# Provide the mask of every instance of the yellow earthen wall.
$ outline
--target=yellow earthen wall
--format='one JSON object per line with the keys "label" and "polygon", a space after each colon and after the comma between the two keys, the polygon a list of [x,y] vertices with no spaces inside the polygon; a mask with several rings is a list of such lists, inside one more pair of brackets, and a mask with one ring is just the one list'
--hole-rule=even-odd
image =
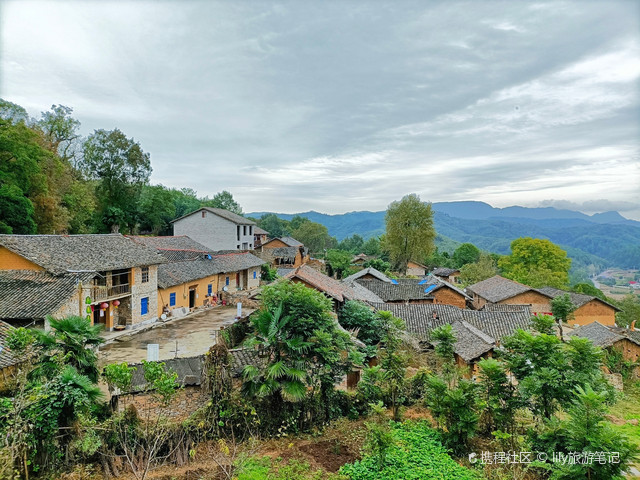
{"label": "yellow earthen wall", "polygon": [[435,299],[434,303],[442,304],[451,305],[464,309],[466,306],[466,302],[465,297],[451,289],[447,288],[439,288],[434,294]]}
{"label": "yellow earthen wall", "polygon": [[520,305],[530,305],[530,309],[532,314],[550,313],[551,311],[550,298],[536,292],[526,292],[497,303],[499,304]]}
{"label": "yellow earthen wall", "polygon": [[44,271],[44,268],[9,250],[4,247],[0,247],[0,270],[25,270]]}
{"label": "yellow earthen wall", "polygon": [[[224,285],[224,275],[215,275],[164,289],[158,289],[158,316],[162,315],[163,306],[168,305],[170,309],[184,307],[189,308],[189,288],[195,286],[196,288],[196,296],[195,307],[203,306],[208,290],[208,285],[212,283],[212,293],[218,296],[218,293]],[[171,293],[176,293],[176,304],[173,306],[169,306]],[[235,273],[230,280],[235,286]]]}
{"label": "yellow earthen wall", "polygon": [[582,306],[574,311],[573,318],[568,321],[568,325],[586,325],[596,321],[602,324],[611,326],[615,325],[615,310],[611,307],[597,300],[591,300],[591,301]]}

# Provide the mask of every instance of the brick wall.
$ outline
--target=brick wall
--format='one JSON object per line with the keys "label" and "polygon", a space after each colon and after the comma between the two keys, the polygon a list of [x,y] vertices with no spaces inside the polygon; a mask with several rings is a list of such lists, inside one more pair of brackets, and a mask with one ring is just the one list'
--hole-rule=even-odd
{"label": "brick wall", "polygon": [[[132,268],[131,303],[131,325],[134,326],[143,322],[149,322],[157,319],[158,305],[157,272],[157,265],[151,265],[149,268],[149,281],[142,284],[142,271],[141,267]],[[144,297],[149,298],[147,314],[143,315],[141,312],[141,301]]]}

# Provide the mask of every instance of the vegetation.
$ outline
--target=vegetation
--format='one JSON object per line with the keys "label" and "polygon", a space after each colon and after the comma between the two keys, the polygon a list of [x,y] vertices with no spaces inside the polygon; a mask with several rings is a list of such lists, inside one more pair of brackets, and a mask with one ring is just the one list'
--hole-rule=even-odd
{"label": "vegetation", "polygon": [[569,280],[568,272],[571,266],[571,259],[567,258],[567,252],[548,240],[528,238],[518,238],[511,243],[511,254],[500,259],[498,264],[504,276],[511,279],[535,288],[549,286],[562,289],[568,286]]}
{"label": "vegetation", "polygon": [[410,194],[397,201],[391,203],[388,208],[385,217],[386,231],[384,239],[383,249],[388,252],[393,266],[402,273],[406,273],[408,261],[420,261],[430,254],[434,250],[435,231],[433,225],[433,216],[430,204],[423,204],[418,195]]}

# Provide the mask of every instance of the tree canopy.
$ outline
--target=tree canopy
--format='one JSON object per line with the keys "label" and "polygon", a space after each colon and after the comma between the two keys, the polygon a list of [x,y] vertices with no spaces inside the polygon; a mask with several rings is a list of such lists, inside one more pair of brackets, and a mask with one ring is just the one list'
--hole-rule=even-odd
{"label": "tree canopy", "polygon": [[418,195],[410,194],[397,201],[392,202],[388,207],[385,217],[386,231],[384,239],[384,249],[388,252],[393,265],[398,271],[406,272],[408,262],[412,260],[421,262],[434,250],[435,230],[433,224],[433,216],[431,205],[423,203]]}
{"label": "tree canopy", "polygon": [[502,271],[503,276],[535,288],[547,286],[558,288],[568,287],[569,279],[568,273],[571,266],[571,259],[567,257],[567,252],[548,240],[527,237],[514,240],[511,244],[511,254],[500,259],[498,265]]}

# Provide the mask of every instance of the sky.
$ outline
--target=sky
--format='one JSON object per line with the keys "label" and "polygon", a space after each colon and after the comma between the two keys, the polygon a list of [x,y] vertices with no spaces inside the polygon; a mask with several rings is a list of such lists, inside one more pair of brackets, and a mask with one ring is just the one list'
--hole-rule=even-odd
{"label": "sky", "polygon": [[195,189],[202,196],[228,189],[246,212],[256,211],[341,213],[358,210],[381,210],[407,193],[416,193],[425,201],[479,200],[495,206],[553,206],[591,213],[613,210],[640,221],[640,2],[634,1],[418,1],[192,1],[59,1],[3,0],[0,4],[0,97],[23,106],[35,117],[55,103],[72,107],[85,136],[97,129],[120,129],[152,155],[152,183]]}

